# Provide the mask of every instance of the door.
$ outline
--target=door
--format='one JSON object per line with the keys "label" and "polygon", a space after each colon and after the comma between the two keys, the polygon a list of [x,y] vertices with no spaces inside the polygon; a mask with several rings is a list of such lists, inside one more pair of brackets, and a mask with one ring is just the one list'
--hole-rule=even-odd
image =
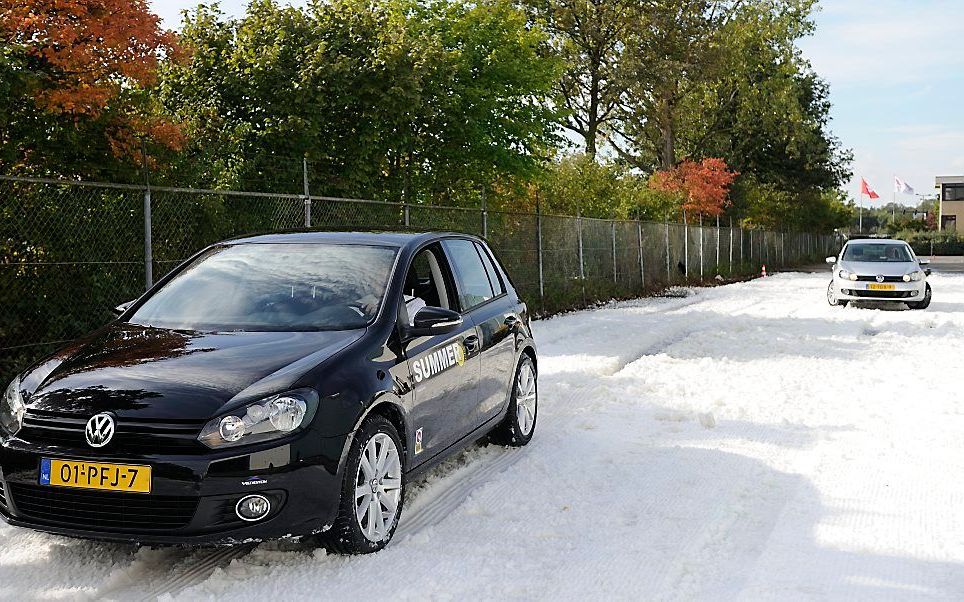
{"label": "door", "polygon": [[498,415],[506,404],[510,385],[514,377],[515,361],[515,342],[514,333],[519,319],[516,300],[507,294],[507,286],[493,262],[487,249],[476,241],[465,239],[447,239],[442,243],[454,271],[460,307],[464,316],[471,317],[478,328],[481,348],[481,377],[479,383],[479,397],[474,422],[477,426]]}
{"label": "door", "polygon": [[[436,336],[415,338],[403,343],[413,390],[413,406],[410,413],[410,446],[413,456],[413,467],[433,457],[474,429],[474,417],[478,403],[478,387],[481,370],[479,338],[476,325],[470,317],[464,317],[462,325],[453,332]],[[457,309],[452,275],[444,254],[437,244],[417,252],[408,272],[404,290],[405,299],[398,320],[412,320],[406,308],[414,309],[422,305]]]}

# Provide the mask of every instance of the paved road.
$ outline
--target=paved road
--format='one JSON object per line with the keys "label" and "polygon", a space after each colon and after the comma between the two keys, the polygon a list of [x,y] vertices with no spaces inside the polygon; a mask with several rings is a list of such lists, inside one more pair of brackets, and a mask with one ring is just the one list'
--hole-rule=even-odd
{"label": "paved road", "polygon": [[[934,256],[926,258],[931,260],[930,267],[934,273],[964,273],[964,256]],[[829,275],[829,266],[825,264],[813,264],[797,268],[793,271],[809,273],[820,273],[827,272]]]}
{"label": "paved road", "polygon": [[964,273],[964,256],[936,256],[927,258],[931,260],[930,268],[936,273],[938,272],[945,273]]}

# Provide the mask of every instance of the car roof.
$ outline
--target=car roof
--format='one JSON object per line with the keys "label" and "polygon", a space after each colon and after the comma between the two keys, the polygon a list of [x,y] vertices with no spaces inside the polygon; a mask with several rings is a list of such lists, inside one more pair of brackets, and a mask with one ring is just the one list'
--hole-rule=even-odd
{"label": "car roof", "polygon": [[884,239],[854,239],[856,240],[851,240],[846,244],[852,245],[875,244],[906,245],[907,244],[904,240]]}
{"label": "car roof", "polygon": [[418,246],[426,242],[452,236],[471,238],[481,240],[475,236],[461,233],[449,232],[410,232],[388,231],[309,231],[293,231],[242,237],[226,241],[229,244],[301,243],[358,244],[399,247]]}

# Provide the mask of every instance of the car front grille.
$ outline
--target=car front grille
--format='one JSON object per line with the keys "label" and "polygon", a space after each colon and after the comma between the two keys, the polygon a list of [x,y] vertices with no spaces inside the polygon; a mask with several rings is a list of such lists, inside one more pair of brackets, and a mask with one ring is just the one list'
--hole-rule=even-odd
{"label": "car front grille", "polygon": [[198,506],[199,498],[187,496],[163,496],[127,493],[103,492],[64,489],[47,486],[8,483],[10,498],[20,516],[47,524],[69,526],[84,530],[129,532],[134,531],[156,531],[182,528],[190,523]]}
{"label": "car front grille", "polygon": [[[204,422],[191,420],[165,421],[140,419],[136,421],[118,418],[115,433],[110,443],[98,450],[108,454],[126,455],[179,454],[189,455],[202,453],[207,449],[196,440]],[[90,449],[85,437],[85,427],[90,416],[30,409],[25,414],[22,428],[17,437],[28,442],[68,449]]]}
{"label": "car front grille", "polygon": [[911,298],[911,291],[886,291],[864,290],[853,290],[844,293],[854,296],[871,299],[902,299]]}
{"label": "car front grille", "polygon": [[[885,276],[881,282],[892,283],[903,282],[903,276]],[[867,282],[876,282],[877,280],[876,276],[858,276],[857,279],[858,281]]]}

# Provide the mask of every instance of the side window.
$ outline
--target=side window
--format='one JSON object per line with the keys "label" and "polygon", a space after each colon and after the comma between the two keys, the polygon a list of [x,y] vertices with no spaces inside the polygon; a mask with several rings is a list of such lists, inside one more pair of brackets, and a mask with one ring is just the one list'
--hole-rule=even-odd
{"label": "side window", "polygon": [[450,299],[438,254],[442,250],[436,246],[432,246],[419,252],[414,258],[407,274],[403,290],[403,299],[407,322],[411,324],[415,314],[421,307],[428,306],[447,308],[452,307]]}
{"label": "side window", "polygon": [[503,294],[505,291],[504,285],[489,253],[485,247],[476,243],[477,250],[482,259],[485,270],[490,282],[492,290],[496,296]]}
{"label": "side window", "polygon": [[473,241],[461,239],[449,239],[442,242],[450,258],[457,282],[458,294],[461,310],[466,311],[490,299],[495,296],[485,267]]}

